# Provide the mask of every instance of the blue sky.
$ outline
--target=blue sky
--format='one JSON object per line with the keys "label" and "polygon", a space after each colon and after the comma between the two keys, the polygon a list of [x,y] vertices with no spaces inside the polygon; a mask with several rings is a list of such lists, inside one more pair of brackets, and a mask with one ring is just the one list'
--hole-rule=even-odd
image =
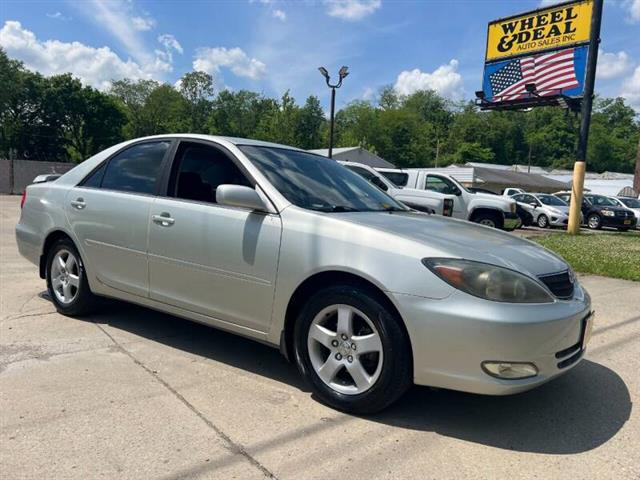
{"label": "blue sky", "polygon": [[[310,94],[318,95],[326,106],[328,92],[317,69],[322,64],[335,73],[341,65],[348,65],[351,73],[338,95],[338,106],[358,98],[371,99],[382,85],[393,85],[401,93],[410,93],[420,88],[432,88],[452,99],[471,98],[481,85],[487,21],[552,3],[547,0],[245,0],[169,0],[152,2],[141,0],[66,0],[28,1],[3,0],[0,4],[0,44],[11,57],[22,60],[30,68],[48,75],[70,71],[87,83],[105,90],[113,78],[149,78],[174,83],[186,72],[196,68],[213,74],[218,88],[249,89],[277,97],[289,88],[299,103]],[[610,96],[623,95],[640,113],[640,0],[605,0],[600,62],[596,86],[597,92]]]}

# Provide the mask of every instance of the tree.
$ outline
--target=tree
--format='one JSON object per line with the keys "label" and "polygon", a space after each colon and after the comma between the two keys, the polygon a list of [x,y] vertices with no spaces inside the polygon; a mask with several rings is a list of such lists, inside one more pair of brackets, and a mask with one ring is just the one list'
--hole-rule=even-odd
{"label": "tree", "polygon": [[205,72],[199,71],[194,71],[186,74],[179,80],[179,90],[187,102],[188,126],[189,131],[195,133],[207,133],[208,128],[207,123],[211,107],[211,100],[214,92],[213,79],[211,75]]}
{"label": "tree", "polygon": [[142,116],[145,120],[145,124],[146,128],[145,135],[151,135],[167,133],[185,133],[189,131],[190,127],[190,117],[186,114],[189,110],[189,105],[183,96],[174,88],[167,84],[162,84],[153,89],[150,93],[141,111]]}
{"label": "tree", "polygon": [[157,123],[159,120],[148,118],[145,114],[145,105],[150,95],[160,84],[153,80],[144,80],[132,81],[128,79],[124,79],[113,82],[109,93],[121,101],[128,116],[128,122],[125,128],[125,134],[127,138],[133,138],[148,135],[153,129],[152,124]]}
{"label": "tree", "polygon": [[296,130],[296,143],[299,148],[308,149],[320,148],[322,145],[322,128],[325,122],[324,114],[319,99],[315,96],[309,96],[306,101],[304,106],[299,110],[298,114]]}

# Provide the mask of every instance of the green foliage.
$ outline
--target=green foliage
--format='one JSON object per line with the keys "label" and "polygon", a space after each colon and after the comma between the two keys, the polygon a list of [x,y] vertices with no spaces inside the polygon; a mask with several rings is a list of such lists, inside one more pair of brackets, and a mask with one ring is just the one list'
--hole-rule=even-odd
{"label": "green foliage", "polygon": [[[205,72],[196,71],[185,74],[175,86],[148,80],[115,80],[107,94],[83,85],[69,74],[46,77],[26,70],[20,62],[10,59],[0,48],[0,156],[7,156],[10,149],[18,156],[46,160],[70,159],[80,161],[120,140],[162,133],[191,132],[261,139],[308,149],[327,147],[328,143],[328,122],[318,98],[310,95],[301,106],[287,90],[278,100],[247,90],[216,92],[213,78]],[[532,165],[561,168],[570,167],[574,160],[579,119],[557,107],[537,108],[527,112],[482,112],[471,102],[450,102],[433,91],[420,91],[404,97],[389,85],[381,88],[375,101],[354,100],[336,113],[335,147],[362,146],[402,168],[479,162],[504,164],[527,163],[530,154]],[[594,107],[587,160],[589,170],[632,172],[640,134],[639,116],[621,99],[597,98]]]}

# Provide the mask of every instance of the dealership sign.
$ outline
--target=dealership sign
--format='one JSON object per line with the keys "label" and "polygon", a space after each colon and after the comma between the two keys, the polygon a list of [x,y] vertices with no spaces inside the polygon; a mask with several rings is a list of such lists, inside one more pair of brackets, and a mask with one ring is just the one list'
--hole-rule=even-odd
{"label": "dealership sign", "polygon": [[539,104],[548,104],[552,97],[580,98],[583,93],[593,4],[593,0],[578,0],[490,22],[488,28],[483,85],[483,105],[490,105],[494,108],[500,104],[516,104],[524,102],[532,106]]}

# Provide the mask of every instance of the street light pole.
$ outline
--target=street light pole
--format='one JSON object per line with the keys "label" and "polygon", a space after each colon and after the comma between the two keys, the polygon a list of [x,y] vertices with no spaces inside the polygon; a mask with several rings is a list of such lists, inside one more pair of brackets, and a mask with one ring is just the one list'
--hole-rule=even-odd
{"label": "street light pole", "polygon": [[334,127],[335,105],[335,99],[336,91],[335,87],[331,87],[331,94],[330,117],[330,133],[329,144],[328,157],[332,159],[332,154],[334,139]]}
{"label": "street light pole", "polygon": [[327,85],[331,90],[330,119],[330,131],[329,142],[328,157],[332,158],[334,138],[334,129],[335,107],[335,101],[336,89],[341,87],[343,81],[349,73],[347,67],[343,65],[339,71],[339,82],[331,85],[329,73],[325,67],[319,67],[319,70],[325,79]]}

